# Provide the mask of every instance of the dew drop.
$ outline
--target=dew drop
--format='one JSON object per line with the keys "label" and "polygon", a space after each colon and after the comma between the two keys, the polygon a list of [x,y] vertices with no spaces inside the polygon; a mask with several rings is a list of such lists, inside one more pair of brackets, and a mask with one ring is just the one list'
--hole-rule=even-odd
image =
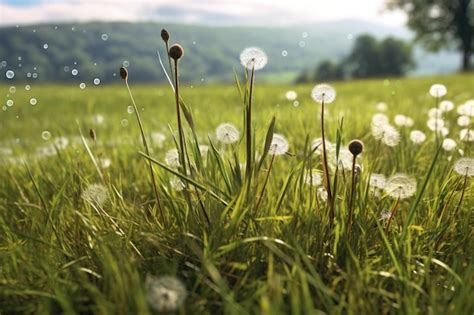
{"label": "dew drop", "polygon": [[101,81],[100,80],[99,78],[95,78],[93,81],[93,82],[95,85],[99,85]]}
{"label": "dew drop", "polygon": [[7,110],[7,106],[3,106],[2,108],[4,112],[5,111]]}
{"label": "dew drop", "polygon": [[78,70],[77,69],[73,69],[71,72],[73,76],[76,76],[78,74]]}
{"label": "dew drop", "polygon": [[285,57],[289,54],[288,53],[286,50],[283,50],[281,53],[282,56]]}
{"label": "dew drop", "polygon": [[308,33],[307,32],[303,32],[302,35],[303,38],[307,38],[308,37]]}
{"label": "dew drop", "polygon": [[34,79],[38,78],[38,74],[37,73],[33,73],[32,76],[33,80]]}
{"label": "dew drop", "polygon": [[122,119],[121,121],[121,125],[124,127],[128,125],[128,120],[126,119]]}
{"label": "dew drop", "polygon": [[48,49],[49,45],[45,43],[43,46],[43,47],[45,50]]}
{"label": "dew drop", "polygon": [[14,101],[10,99],[6,101],[6,105],[9,107],[12,107],[14,105]]}
{"label": "dew drop", "polygon": [[127,68],[128,66],[129,68],[130,62],[128,60],[124,60],[123,62],[123,66]]}
{"label": "dew drop", "polygon": [[299,47],[303,48],[304,47],[306,46],[306,42],[304,41],[300,41],[299,43]]}
{"label": "dew drop", "polygon": [[86,84],[83,82],[79,84],[80,89],[85,89],[86,88]]}
{"label": "dew drop", "polygon": [[64,66],[63,70],[65,71],[63,72],[69,72],[70,69],[69,66]]}
{"label": "dew drop", "polygon": [[296,100],[293,102],[293,106],[296,107],[297,107],[301,104],[298,103],[300,102]]}
{"label": "dew drop", "polygon": [[10,70],[9,69],[6,73],[6,78],[8,79],[12,79],[15,75],[14,71]]}
{"label": "dew drop", "polygon": [[30,100],[30,104],[34,106],[37,104],[37,99],[35,98],[31,98]]}
{"label": "dew drop", "polygon": [[51,137],[51,133],[48,131],[46,130],[42,132],[42,139],[45,140],[49,140]]}
{"label": "dew drop", "polygon": [[14,94],[16,91],[16,87],[14,86],[10,86],[9,91],[10,93]]}
{"label": "dew drop", "polygon": [[135,111],[134,110],[133,106],[128,106],[127,108],[127,112],[130,114],[131,114]]}
{"label": "dew drop", "polygon": [[25,90],[29,91],[30,89],[31,91],[31,86],[29,85],[25,85]]}
{"label": "dew drop", "polygon": [[109,34],[105,34],[105,33],[101,35],[101,39],[104,41],[107,41],[109,36],[107,35]]}
{"label": "dew drop", "polygon": [[27,75],[28,78],[31,78],[31,74],[32,76],[31,72],[28,72]]}

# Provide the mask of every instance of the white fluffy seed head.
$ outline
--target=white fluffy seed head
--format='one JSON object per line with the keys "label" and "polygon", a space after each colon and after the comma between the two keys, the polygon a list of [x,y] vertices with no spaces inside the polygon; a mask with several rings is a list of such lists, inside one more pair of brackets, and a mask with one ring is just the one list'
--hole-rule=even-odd
{"label": "white fluffy seed head", "polygon": [[458,105],[457,112],[460,115],[465,115],[470,117],[474,117],[474,100],[470,100],[465,103],[459,106]]}
{"label": "white fluffy seed head", "polygon": [[312,186],[320,186],[322,183],[322,176],[320,171],[316,169],[312,169],[306,174],[304,180],[305,184]]}
{"label": "white fluffy seed head", "polygon": [[387,181],[384,189],[385,193],[391,197],[395,198],[404,199],[408,198],[412,196],[416,193],[417,185],[416,180],[412,177],[408,175],[402,173],[398,173],[390,177]]}
{"label": "white fluffy seed head", "polygon": [[179,151],[175,148],[167,151],[167,152],[165,155],[165,161],[168,166],[177,168],[178,167],[180,166]]}
{"label": "white fluffy seed head", "polygon": [[408,198],[412,196],[416,193],[416,180],[412,177],[405,174],[400,173],[393,175],[389,178],[385,184],[384,190],[386,194],[393,198],[397,198],[404,199]]}
{"label": "white fluffy seed head", "polygon": [[297,99],[297,93],[295,91],[291,90],[286,92],[285,96],[289,101],[293,101]]}
{"label": "white fluffy seed head", "polygon": [[447,112],[453,110],[454,108],[454,103],[452,101],[446,100],[442,100],[439,105],[439,109],[443,111],[443,112]]}
{"label": "white fluffy seed head", "polygon": [[376,109],[379,111],[384,112],[388,109],[388,105],[384,102],[380,102],[376,104]]}
{"label": "white fluffy seed head", "polygon": [[474,130],[465,128],[467,129],[464,129],[460,130],[459,134],[460,140],[464,141],[465,142],[473,142],[474,140]]}
{"label": "white fluffy seed head", "polygon": [[107,200],[108,199],[108,195],[107,188],[104,186],[100,184],[91,184],[83,191],[82,195],[81,195],[84,200],[94,206],[98,207],[102,207]]}
{"label": "white fluffy seed head", "polygon": [[474,158],[463,157],[465,158],[461,158],[455,163],[454,167],[454,171],[459,174],[464,176],[473,177],[474,175]]}
{"label": "white fluffy seed head", "polygon": [[[315,150],[315,154],[317,155],[321,155],[323,151],[323,149],[322,138],[317,138],[312,141],[312,149]],[[334,145],[330,142],[327,140],[325,140],[325,144],[327,152],[332,150]]]}
{"label": "white fluffy seed head", "polygon": [[325,188],[321,187],[319,188],[318,188],[317,192],[317,196],[319,200],[319,201],[324,202],[326,202],[328,198],[328,194]]}
{"label": "white fluffy seed head", "polygon": [[399,131],[389,124],[372,124],[371,128],[372,130],[372,135],[373,135],[375,139],[379,140],[384,144],[387,146],[393,147],[398,145],[400,141],[400,135]]}
{"label": "white fluffy seed head", "polygon": [[163,147],[166,140],[166,135],[160,132],[154,132],[152,133],[151,134],[151,138],[153,145],[158,146],[156,147],[161,148]]}
{"label": "white fluffy seed head", "polygon": [[430,108],[428,112],[428,117],[431,119],[442,119],[443,111],[438,108]]}
{"label": "white fluffy seed head", "polygon": [[445,96],[447,93],[447,89],[445,85],[441,84],[433,84],[430,88],[429,92],[432,97],[433,97],[439,98]]}
{"label": "white fluffy seed head", "polygon": [[413,143],[418,144],[422,143],[423,142],[426,140],[426,134],[419,130],[414,130],[410,132],[410,139]]}
{"label": "white fluffy seed head", "polygon": [[159,312],[170,312],[178,310],[186,299],[187,293],[185,286],[179,279],[171,276],[167,276],[155,277],[148,274],[145,281],[146,293],[146,299],[149,305],[155,310]]}
{"label": "white fluffy seed head", "polygon": [[172,188],[172,189],[179,192],[184,190],[185,186],[185,185],[182,180],[178,177],[174,177],[170,180],[170,184]]}
{"label": "white fluffy seed head", "polygon": [[255,47],[248,47],[250,48],[246,48],[241,52],[240,57],[240,61],[242,65],[246,68],[250,70],[259,70],[265,67],[266,63],[267,65],[268,58],[264,51],[259,48]]}
{"label": "white fluffy seed head", "polygon": [[240,133],[238,129],[232,124],[228,123],[221,123],[216,129],[216,136],[219,141],[224,144],[231,144],[237,142],[240,138]]}
{"label": "white fluffy seed head", "polygon": [[454,140],[449,138],[446,138],[443,140],[442,147],[445,151],[451,151],[455,149],[457,145],[455,141]]}
{"label": "white fluffy seed head", "polygon": [[470,123],[470,117],[465,115],[463,115],[458,117],[457,122],[458,126],[463,127],[467,127]]}
{"label": "white fluffy seed head", "polygon": [[286,138],[283,136],[279,134],[273,134],[273,137],[270,145],[269,154],[274,155],[281,155],[285,154],[288,150],[289,148],[289,144]]}
{"label": "white fluffy seed head", "polygon": [[369,181],[369,185],[370,187],[374,187],[380,189],[384,189],[386,184],[386,177],[384,176],[386,175],[373,173],[374,174],[371,174]]}
{"label": "white fluffy seed head", "polygon": [[394,121],[395,125],[402,127],[409,127],[413,126],[414,122],[410,117],[403,115],[400,114],[395,116]]}
{"label": "white fluffy seed head", "polygon": [[[350,171],[352,170],[353,156],[353,154],[346,148],[340,148],[339,153],[339,154],[336,158],[336,148],[333,148],[329,153],[330,158],[329,162],[331,167],[335,169],[337,165],[341,170],[341,168],[345,170]],[[356,158],[360,158],[361,156],[360,155]]]}
{"label": "white fluffy seed head", "polygon": [[319,84],[315,86],[312,90],[311,95],[314,101],[327,104],[332,103],[336,98],[336,92],[334,88],[328,84]]}
{"label": "white fluffy seed head", "polygon": [[427,126],[430,130],[435,131],[440,130],[444,127],[445,123],[443,119],[439,119],[431,118],[427,121]]}

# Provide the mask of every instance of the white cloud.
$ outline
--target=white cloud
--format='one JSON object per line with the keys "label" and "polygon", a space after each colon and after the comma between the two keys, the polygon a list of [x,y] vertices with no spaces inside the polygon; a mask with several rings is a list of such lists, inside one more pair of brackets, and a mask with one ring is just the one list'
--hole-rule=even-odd
{"label": "white cloud", "polygon": [[388,25],[402,25],[405,20],[404,15],[399,12],[381,12],[384,0],[289,0],[285,1],[273,0],[204,0],[200,1],[182,0],[140,0],[136,1],[122,0],[55,0],[29,6],[16,6],[0,4],[0,24],[7,25],[40,23],[47,22],[72,22],[96,20],[105,21],[141,21],[148,20],[167,21],[177,19],[175,22],[191,23],[196,22],[214,24],[245,24],[278,25],[297,24],[331,20],[348,19],[361,19]]}

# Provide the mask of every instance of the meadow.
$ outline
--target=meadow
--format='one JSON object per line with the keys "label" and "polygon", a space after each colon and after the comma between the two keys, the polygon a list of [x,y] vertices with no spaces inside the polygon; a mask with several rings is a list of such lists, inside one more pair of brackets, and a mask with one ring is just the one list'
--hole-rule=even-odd
{"label": "meadow", "polygon": [[[326,137],[340,157],[329,156],[334,206],[327,200],[320,147],[313,148],[313,140],[321,137],[320,105],[311,98],[312,85],[260,85],[257,76],[254,88],[252,134],[256,157],[250,183],[247,179],[244,110],[248,91],[243,81],[238,85],[183,85],[180,93],[191,114],[183,118],[190,172],[183,171],[171,149],[180,148],[174,94],[169,85],[134,85],[130,67],[129,82],[141,116],[151,152],[146,155],[131,99],[120,77],[115,85],[33,85],[27,90],[23,84],[0,86],[5,101],[14,101],[0,111],[0,314],[151,314],[160,312],[193,314],[474,314],[474,199],[472,179],[453,170],[461,157],[472,157],[472,142],[459,140],[459,132],[470,125],[459,126],[457,107],[474,98],[473,74],[401,79],[381,79],[336,83],[337,100],[326,105],[325,121]],[[394,198],[389,191],[373,183],[373,173],[388,177],[398,173],[409,174],[417,183],[414,193],[406,198]],[[397,145],[386,145],[373,136],[374,115],[383,113],[399,133]],[[456,108],[439,112],[450,134],[437,136],[426,124],[441,100],[451,100]],[[347,156],[347,145],[355,138],[364,142],[364,150],[357,158],[357,173]],[[238,141],[226,141],[214,131],[221,123],[231,123],[239,130]],[[288,139],[289,148],[280,156],[268,145],[274,132]],[[427,93],[434,83],[443,83],[449,92],[440,100]],[[157,205],[147,163],[151,160],[163,209]],[[414,144],[411,131],[420,129],[427,138]],[[444,136],[454,139],[455,146],[442,146]],[[407,122],[396,115],[405,115],[414,121]],[[473,164],[467,170],[472,176]]]}

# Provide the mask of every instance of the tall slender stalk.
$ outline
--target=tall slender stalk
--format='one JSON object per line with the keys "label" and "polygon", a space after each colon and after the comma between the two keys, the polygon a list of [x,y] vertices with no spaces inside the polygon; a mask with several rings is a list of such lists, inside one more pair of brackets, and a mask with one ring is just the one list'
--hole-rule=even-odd
{"label": "tall slender stalk", "polygon": [[390,231],[389,230],[390,225],[394,216],[395,216],[397,211],[399,207],[400,198],[397,198],[397,200],[393,208],[392,209],[389,219],[386,226],[386,232]]}
{"label": "tall slender stalk", "polygon": [[246,175],[248,182],[249,187],[250,187],[252,167],[253,162],[252,151],[252,134],[251,130],[252,114],[252,99],[253,95],[254,75],[255,70],[253,66],[252,68],[250,78],[249,95],[247,108],[246,125],[246,159],[247,157],[246,166]]}
{"label": "tall slender stalk", "polygon": [[355,180],[355,169],[356,161],[356,157],[355,155],[353,156],[352,167],[351,187],[349,206],[349,210],[348,221],[347,226],[348,224],[348,232],[350,235],[352,226],[353,218],[353,202],[355,190],[356,181]]}
{"label": "tall slender stalk", "polygon": [[182,123],[181,113],[179,101],[179,71],[178,60],[174,60],[174,71],[175,97],[177,117],[178,129],[179,139],[180,153],[179,155],[183,170],[184,174],[187,174],[185,152],[184,137]]}
{"label": "tall slender stalk", "polygon": [[321,110],[321,129],[323,149],[323,167],[325,184],[328,197],[328,202],[330,206],[330,211],[329,215],[330,219],[330,223],[332,224],[334,219],[334,214],[333,199],[331,189],[331,184],[330,180],[329,169],[327,159],[326,142],[324,126],[324,108],[325,104],[324,100],[324,96],[323,95]]}
{"label": "tall slender stalk", "polygon": [[258,198],[257,204],[255,208],[257,211],[259,207],[265,191],[269,178],[270,173],[275,159],[276,154],[272,154],[272,156],[268,170],[268,172],[267,172],[263,186]]}
{"label": "tall slender stalk", "polygon": [[[120,70],[120,75],[124,80],[135,112],[139,127],[143,144],[144,145],[146,154],[149,156],[150,152],[145,133],[141,118],[135,101],[128,82],[128,72],[123,66]],[[164,211],[161,203],[161,199],[157,188],[156,181],[153,168],[151,161],[148,161],[150,176],[152,183],[157,205],[160,212],[162,223],[165,223]]]}

